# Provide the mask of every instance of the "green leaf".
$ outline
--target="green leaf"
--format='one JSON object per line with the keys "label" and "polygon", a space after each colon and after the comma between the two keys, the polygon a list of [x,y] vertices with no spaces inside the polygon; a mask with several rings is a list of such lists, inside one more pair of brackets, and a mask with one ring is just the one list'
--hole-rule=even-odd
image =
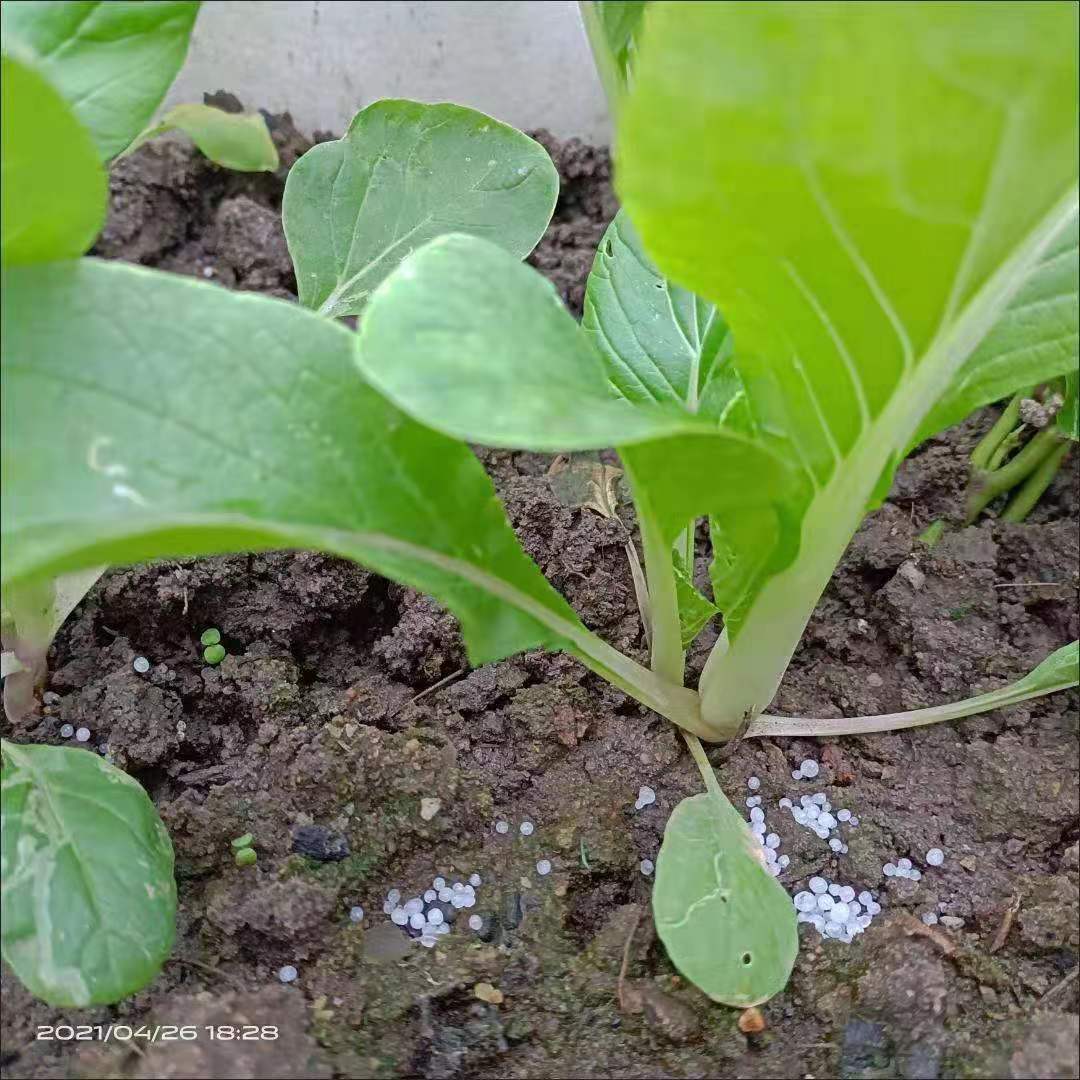
{"label": "green leaf", "polygon": [[171,842],[148,795],[135,780],[91,752],[71,748],[17,745],[3,742],[2,800],[4,882],[0,941],[4,959],[32,993],[52,1006],[73,1007],[114,1003],[140,990],[154,978],[171,951],[175,930],[176,895]]}
{"label": "green leaf", "polygon": [[637,36],[648,0],[584,0],[580,5],[583,20],[610,105],[615,109],[630,80]]}
{"label": "green leaf", "polygon": [[[701,408],[702,394],[715,373],[724,346],[729,344],[727,328],[713,306],[665,279],[648,258],[625,211],[620,211],[607,229],[599,247],[587,285],[582,326],[605,361],[608,379],[620,394],[630,402],[672,404],[696,414]],[[709,397],[711,407],[727,405],[726,398]]]}
{"label": "green leaf", "polygon": [[449,235],[426,245],[408,259],[376,292],[360,326],[359,363],[366,379],[407,412],[436,429],[487,445],[544,450],[593,449],[686,430],[707,430],[707,425],[669,403],[651,402],[647,408],[628,401],[611,383],[602,357],[565,308],[553,286],[542,275],[490,242],[465,235]]}
{"label": "green leaf", "polygon": [[720,609],[697,590],[685,568],[677,565],[674,570],[680,623],[682,649],[688,648],[713,617],[720,614]]}
{"label": "green leaf", "polygon": [[230,113],[214,106],[195,104],[178,105],[170,110],[156,123],[135,140],[127,152],[131,152],[158,135],[173,130],[180,130],[189,136],[201,152],[210,160],[226,168],[244,172],[273,171],[278,167],[279,159],[277,150],[261,114]]}
{"label": "green leaf", "polygon": [[521,550],[484,471],[467,447],[412,422],[362,381],[354,365],[356,334],[291,304],[127,265],[89,260],[9,272],[4,288],[2,569],[6,578],[18,580],[106,562],[116,564],[158,557],[286,547],[318,548],[351,558],[436,597],[458,616],[471,659],[478,664],[533,647],[568,648],[612,681],[652,700],[660,712],[695,712],[692,692],[666,686],[592,635]]}
{"label": "green leaf", "polygon": [[1075,370],[1065,376],[1064,383],[1064,402],[1056,417],[1056,422],[1060,431],[1075,441],[1080,441],[1080,374]]}
{"label": "green leaf", "polygon": [[155,3],[78,0],[6,0],[0,9],[6,50],[30,57],[69,103],[76,117],[89,131],[101,157],[107,159],[123,151],[150,120],[183,63],[199,5],[195,2],[164,0]]}
{"label": "green leaf", "polygon": [[426,105],[401,99],[375,102],[356,115],[344,139],[317,145],[300,159],[289,173],[283,204],[283,226],[295,266],[301,304],[333,317],[360,313],[373,289],[411,252],[432,238],[455,232],[487,237],[520,259],[533,249],[548,225],[559,190],[558,173],[543,147],[522,133],[474,110],[451,104]]}
{"label": "green leaf", "polygon": [[914,444],[966,418],[972,411],[1059,376],[1075,375],[1080,359],[1080,262],[1078,217],[1074,214],[1062,223],[1062,228],[1002,316],[961,369],[941,399],[922,422]]}
{"label": "green leaf", "polygon": [[2,258],[5,266],[77,257],[90,247],[104,221],[107,202],[107,179],[91,140],[63,100],[41,74],[10,56],[2,57],[3,126],[0,130],[2,173],[2,212]]}
{"label": "green leaf", "polygon": [[[722,310],[735,338],[735,361],[760,437],[800,466],[810,491],[790,494],[776,555],[748,598],[741,625],[729,625],[702,675],[703,715],[721,731],[767,706],[816,602],[868,506],[914,438],[921,423],[1059,237],[1076,208],[1075,8],[1054,4],[1025,4],[1022,20],[1011,5],[910,3],[869,7],[840,4],[651,4],[635,65],[635,84],[620,114],[617,180],[624,203],[659,270]],[[724,533],[737,544],[736,563],[753,563],[766,537],[721,516]]]}
{"label": "green leaf", "polygon": [[656,928],[670,958],[680,972],[714,1000],[744,1008],[765,1001],[784,988],[798,952],[797,926],[790,898],[780,884],[766,872],[761,847],[737,811],[720,792],[684,798],[669,817],[657,863],[652,901]]}

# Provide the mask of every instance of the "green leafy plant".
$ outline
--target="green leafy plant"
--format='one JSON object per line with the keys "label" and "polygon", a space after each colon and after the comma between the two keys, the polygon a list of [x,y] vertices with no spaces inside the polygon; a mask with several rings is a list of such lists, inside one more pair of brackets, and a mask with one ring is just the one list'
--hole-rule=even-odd
{"label": "green leafy plant", "polygon": [[[341,142],[316,148],[291,171],[283,213],[302,306],[127,266],[71,258],[72,241],[5,274],[3,573],[16,584],[110,561],[300,546],[341,554],[436,597],[457,615],[471,662],[479,665],[532,647],[561,650],[682,728],[707,789],[675,808],[659,855],[653,901],[658,930],[675,964],[715,1000],[750,1006],[783,988],[798,950],[793,908],[745,823],[723,794],[700,741],[769,734],[843,734],[916,726],[1037,696],[1077,683],[1077,643],[1063,647],[1016,684],[940,709],[838,720],[773,717],[764,712],[845,545],[936,407],[958,395],[956,378],[1076,212],[1075,62],[1068,9],[1030,4],[1019,22],[1008,5],[839,6],[650,3],[634,37],[632,84],[619,109],[617,181],[626,207],[602,239],[579,327],[548,283],[519,261],[545,230],[558,182],[537,144],[469,110],[390,101],[364,109]],[[647,585],[648,667],[591,634],[522,550],[468,441],[543,451],[618,449],[635,501]],[[691,578],[698,521],[706,517],[712,541],[712,596],[726,623],[697,689],[684,685],[684,647],[713,613]],[[360,312],[358,335],[334,319]]]}

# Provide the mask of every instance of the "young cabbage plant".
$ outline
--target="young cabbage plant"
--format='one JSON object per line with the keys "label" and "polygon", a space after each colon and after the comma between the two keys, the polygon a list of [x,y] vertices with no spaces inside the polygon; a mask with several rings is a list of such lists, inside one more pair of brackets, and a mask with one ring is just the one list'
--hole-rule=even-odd
{"label": "young cabbage plant", "polygon": [[[951,705],[883,716],[826,720],[772,717],[765,712],[823,588],[864,515],[884,497],[898,463],[918,442],[997,396],[1076,369],[1070,349],[1038,347],[1060,334],[1061,311],[1075,323],[1075,285],[1059,307],[1031,302],[1076,238],[1076,115],[1067,93],[1077,73],[1070,10],[1052,5],[1018,10],[1008,5],[903,5],[860,11],[833,5],[653,5],[645,11],[630,89],[620,108],[616,181],[626,208],[601,242],[579,331],[540,278],[476,240],[450,237],[417,253],[377,292],[361,327],[359,362],[367,378],[410,415],[449,434],[484,444],[542,450],[616,445],[633,484],[648,577],[652,671],[672,686],[682,681],[685,612],[678,586],[697,518],[708,517],[713,546],[712,585],[726,625],[699,682],[698,717],[665,713],[690,732],[719,741],[739,734],[834,735],[897,729],[963,716],[1077,684],[1077,643],[1064,646],[1016,684]],[[695,740],[689,739],[709,791],[674,814],[659,858],[654,900],[658,929],[677,967],[720,1000],[745,1003],[786,979],[787,944],[760,946],[774,916],[765,875]],[[1020,335],[1007,358],[994,339]],[[747,996],[733,973],[756,978]]]}
{"label": "young cabbage plant", "polygon": [[[940,192],[934,161],[964,204],[978,193],[986,157],[961,170],[954,151],[958,104],[971,80],[1021,94],[1038,117],[1038,139],[1006,140],[996,173],[1031,186],[1035,217],[1050,213],[1050,187],[1073,183],[1075,128],[1061,88],[1071,76],[1066,34],[1041,7],[1035,37],[1003,36],[1019,59],[1000,70],[1001,15],[982,19],[928,6],[909,19],[889,9],[879,32],[826,7],[649,6],[633,89],[620,122],[621,173],[654,168],[647,185],[620,180],[630,213],[617,219],[598,253],[584,329],[567,314],[551,286],[519,261],[545,228],[556,194],[550,161],[522,135],[456,107],[381,103],[361,113],[343,141],[313,150],[291,173],[283,213],[303,308],[134,267],[44,258],[6,273],[4,571],[14,584],[99,563],[238,550],[309,546],[344,555],[436,597],[457,615],[471,662],[484,663],[530,648],[560,649],[684,729],[707,788],[673,813],[658,862],[654,907],[671,959],[714,999],[744,1006],[782,989],[798,950],[793,908],[740,815],[724,798],[698,739],[764,731],[766,706],[806,618],[854,529],[928,411],[1015,291],[1002,285],[980,304],[979,326],[970,326],[966,292],[956,301],[964,330],[945,351],[880,364],[878,297],[797,184],[799,170],[773,169],[811,145],[826,193],[858,163],[868,198],[847,197],[867,212],[842,233],[874,247],[876,271],[894,288],[910,289],[922,314],[956,268],[955,238],[907,230],[908,196],[885,180],[912,173],[920,198]],[[594,636],[523,552],[467,440],[547,451],[617,447],[634,493],[643,548],[652,634],[647,668]],[[714,595],[727,620],[723,648],[746,664],[746,684],[684,686],[683,647],[700,615],[689,575],[696,522],[706,516],[714,533]],[[843,333],[858,331],[863,366],[845,359],[785,270],[768,262],[787,244],[798,245],[797,274],[825,295]],[[1040,248],[1027,241],[1008,188],[986,259],[1025,270]],[[1075,644],[994,700],[1018,700],[1075,683]],[[890,107],[916,111],[925,125],[916,148],[883,123],[877,90],[884,71]],[[852,391],[826,396],[855,372],[865,379],[866,414],[850,415]],[[800,77],[802,117],[768,95]],[[744,121],[710,113],[742,95],[751,97]],[[937,64],[963,56],[965,80],[937,80]],[[771,584],[784,575],[795,614],[778,608]],[[122,485],[88,466],[93,459],[124,468]],[[772,354],[762,326],[799,347]],[[945,270],[926,274],[924,252],[940,250]],[[934,87],[934,106],[924,118],[922,77]],[[706,268],[702,283],[663,265]],[[922,714],[890,717],[890,727],[926,722]],[[876,45],[868,67],[855,26]],[[825,721],[780,720],[812,734]],[[335,317],[361,313],[359,336]],[[829,82],[813,82],[822,46]],[[955,708],[993,708],[984,695]],[[682,14],[695,23],[688,41],[678,27]],[[807,410],[817,382],[823,411]],[[968,125],[986,119],[964,105]]]}

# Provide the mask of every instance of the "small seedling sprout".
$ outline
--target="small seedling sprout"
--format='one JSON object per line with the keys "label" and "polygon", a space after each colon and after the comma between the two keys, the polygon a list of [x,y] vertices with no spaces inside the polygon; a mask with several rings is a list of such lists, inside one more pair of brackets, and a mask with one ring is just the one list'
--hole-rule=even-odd
{"label": "small seedling sprout", "polygon": [[226,656],[226,649],[220,644],[213,644],[206,647],[203,651],[203,658],[206,663],[210,665],[218,665]]}
{"label": "small seedling sprout", "polygon": [[211,627],[203,631],[200,637],[200,643],[206,647],[213,646],[219,644],[221,640],[221,634],[219,629]]}

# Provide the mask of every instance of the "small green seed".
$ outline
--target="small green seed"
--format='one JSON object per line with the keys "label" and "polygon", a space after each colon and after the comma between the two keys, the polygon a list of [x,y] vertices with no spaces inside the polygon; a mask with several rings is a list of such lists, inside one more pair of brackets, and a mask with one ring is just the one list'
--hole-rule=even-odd
{"label": "small green seed", "polygon": [[219,664],[226,657],[226,651],[224,647],[219,644],[213,644],[204,649],[203,656],[205,662],[211,665]]}
{"label": "small green seed", "polygon": [[202,646],[210,646],[217,645],[221,640],[221,632],[216,628],[207,628],[201,635],[200,639]]}
{"label": "small green seed", "polygon": [[253,836],[250,832],[231,840],[231,846],[235,849],[241,849],[250,847],[253,841]]}
{"label": "small green seed", "polygon": [[235,862],[238,867],[245,867],[255,864],[257,860],[257,853],[253,848],[247,847],[236,852],[234,858]]}

